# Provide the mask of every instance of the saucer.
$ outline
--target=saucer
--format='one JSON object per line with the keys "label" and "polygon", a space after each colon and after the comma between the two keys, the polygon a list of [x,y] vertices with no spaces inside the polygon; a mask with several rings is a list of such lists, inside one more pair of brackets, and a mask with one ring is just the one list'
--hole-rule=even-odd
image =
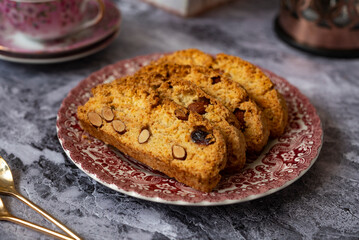
{"label": "saucer", "polygon": [[119,33],[119,28],[117,30],[105,38],[89,46],[83,48],[68,52],[55,55],[42,55],[34,54],[36,55],[26,54],[24,55],[10,52],[2,51],[0,49],[0,59],[12,62],[20,63],[33,64],[49,64],[58,63],[75,60],[81,58],[88,56],[97,52],[103,49],[109,45],[114,40],[115,40]]}
{"label": "saucer", "polygon": [[[40,41],[31,40],[15,29],[9,24],[5,17],[0,15],[0,22],[2,22],[0,29],[0,48],[1,54],[5,53],[9,53],[35,56],[53,55],[67,53],[76,50],[84,48],[100,41],[112,34],[119,28],[121,21],[121,14],[118,8],[109,0],[104,0],[105,10],[103,19],[96,25],[72,35],[64,38],[51,41],[42,42]],[[88,19],[92,19],[97,13],[97,6],[94,4],[89,4],[88,15]]]}

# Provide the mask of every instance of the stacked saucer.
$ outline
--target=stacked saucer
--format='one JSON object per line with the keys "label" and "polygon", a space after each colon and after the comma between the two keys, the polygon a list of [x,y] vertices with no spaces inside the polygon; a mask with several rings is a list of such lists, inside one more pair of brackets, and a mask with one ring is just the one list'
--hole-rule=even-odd
{"label": "stacked saucer", "polygon": [[[5,17],[0,16],[0,22],[2,22],[0,29],[0,59],[15,62],[33,64],[44,64],[64,62],[81,58],[97,52],[105,48],[118,36],[121,20],[121,14],[118,8],[109,0],[104,0],[105,9],[103,17],[99,23],[82,31],[63,38],[50,41],[37,41],[28,38],[16,30],[12,25],[8,23]],[[90,19],[97,14],[98,9],[94,6],[88,10],[88,18]]]}

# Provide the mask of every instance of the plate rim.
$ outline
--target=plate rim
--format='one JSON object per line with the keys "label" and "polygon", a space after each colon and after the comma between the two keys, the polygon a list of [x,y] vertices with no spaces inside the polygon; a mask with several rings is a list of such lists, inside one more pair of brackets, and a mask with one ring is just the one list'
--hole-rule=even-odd
{"label": "plate rim", "polygon": [[322,126],[322,122],[315,107],[305,95],[299,91],[297,87],[291,84],[285,79],[265,69],[261,68],[263,70],[282,80],[282,81],[291,86],[293,90],[307,101],[313,112],[313,116],[317,117],[319,121],[318,131],[321,133],[319,146],[316,146],[316,155],[312,157],[310,164],[297,175],[293,179],[285,181],[281,186],[272,188],[262,193],[256,194],[252,194],[244,198],[236,199],[229,199],[217,201],[212,201],[202,200],[198,202],[193,202],[178,200],[167,200],[160,197],[152,197],[141,195],[140,193],[133,191],[128,191],[119,187],[114,184],[107,183],[98,178],[96,174],[91,173],[82,168],[81,164],[77,163],[72,159],[70,151],[64,148],[63,139],[59,135],[59,126],[58,126],[60,115],[59,117],[60,110],[65,106],[65,101],[73,92],[76,89],[82,85],[86,79],[90,78],[94,73],[102,72],[106,69],[110,69],[119,62],[136,61],[134,60],[141,58],[165,54],[167,53],[155,53],[153,54],[143,55],[132,58],[121,60],[113,64],[108,65],[92,73],[87,77],[81,81],[73,88],[69,92],[62,102],[57,115],[56,128],[58,138],[63,149],[71,161],[82,171],[97,182],[116,191],[129,196],[148,201],[170,205],[191,206],[216,206],[227,205],[246,202],[267,196],[279,191],[289,186],[302,177],[305,173],[309,171],[319,157],[323,145],[324,133]]}

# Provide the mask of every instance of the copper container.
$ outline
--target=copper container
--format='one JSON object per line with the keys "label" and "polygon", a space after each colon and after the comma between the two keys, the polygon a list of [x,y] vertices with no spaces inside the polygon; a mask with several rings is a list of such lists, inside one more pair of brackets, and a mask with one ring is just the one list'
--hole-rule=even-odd
{"label": "copper container", "polygon": [[275,24],[275,29],[279,37],[286,42],[295,47],[315,54],[331,57],[359,57],[359,0],[281,0],[280,10],[279,15],[276,19]]}

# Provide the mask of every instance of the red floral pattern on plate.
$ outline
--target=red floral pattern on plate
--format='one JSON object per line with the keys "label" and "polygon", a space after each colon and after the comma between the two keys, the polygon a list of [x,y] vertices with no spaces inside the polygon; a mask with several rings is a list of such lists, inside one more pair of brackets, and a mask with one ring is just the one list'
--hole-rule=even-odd
{"label": "red floral pattern on plate", "polygon": [[87,174],[99,182],[117,191],[139,198],[157,202],[182,205],[221,205],[242,202],[268,195],[289,185],[305,173],[315,161],[321,148],[323,134],[320,120],[315,109],[306,97],[300,93],[298,89],[291,85],[284,79],[279,77],[267,70],[263,70],[272,80],[287,102],[289,110],[289,123],[285,133],[280,138],[272,139],[258,157],[249,161],[243,171],[234,175],[224,176],[218,186],[210,193],[199,192],[176,181],[159,172],[155,171],[96,139],[86,134],[79,125],[76,115],[77,107],[85,103],[91,95],[90,91],[92,87],[104,82],[108,82],[120,77],[133,73],[139,68],[158,58],[161,54],[154,54],[122,61],[104,68],[92,74],[81,82],[78,86],[71,90],[59,109],[57,123],[58,136],[64,150],[72,161]]}

